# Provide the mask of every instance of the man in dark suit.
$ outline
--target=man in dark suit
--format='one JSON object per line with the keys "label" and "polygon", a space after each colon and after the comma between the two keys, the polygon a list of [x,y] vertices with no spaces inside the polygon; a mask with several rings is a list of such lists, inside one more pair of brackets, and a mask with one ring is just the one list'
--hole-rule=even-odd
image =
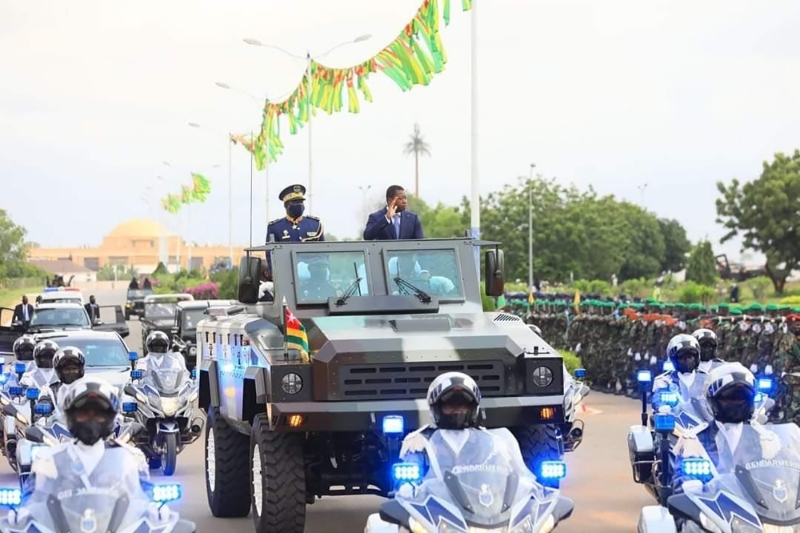
{"label": "man in dark suit", "polygon": [[22,303],[17,305],[15,308],[13,316],[12,321],[18,321],[22,322],[27,327],[30,323],[33,313],[34,309],[33,305],[29,304],[27,296],[23,295],[22,299]]}
{"label": "man in dark suit", "polygon": [[400,185],[392,185],[387,190],[386,194],[387,206],[380,210],[369,215],[363,235],[364,240],[420,240],[424,238],[421,222],[416,214],[407,210],[407,196],[405,190]]}
{"label": "man in dark suit", "polygon": [[91,294],[89,303],[85,304],[86,311],[89,316],[91,322],[93,323],[100,318],[99,306],[97,305],[95,296]]}

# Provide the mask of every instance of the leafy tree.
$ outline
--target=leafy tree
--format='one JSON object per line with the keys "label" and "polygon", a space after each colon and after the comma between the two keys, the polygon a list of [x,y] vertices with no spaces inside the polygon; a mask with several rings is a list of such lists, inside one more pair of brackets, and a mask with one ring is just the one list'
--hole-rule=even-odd
{"label": "leafy tree", "polygon": [[26,229],[14,223],[7,212],[0,208],[0,280],[11,278],[39,278],[43,279],[48,275],[43,270],[27,262],[27,253],[30,245],[25,241]]}
{"label": "leafy tree", "polygon": [[415,159],[415,187],[414,196],[419,197],[419,160],[420,156],[431,155],[430,146],[424,139],[421,133],[421,129],[418,123],[415,123],[413,132],[410,136],[409,141],[403,146],[403,153],[406,155],[413,155]]}
{"label": "leafy tree", "polygon": [[665,254],[665,244],[659,223],[653,214],[633,204],[622,202],[618,207],[620,215],[625,223],[618,236],[626,243],[623,253],[624,261],[620,270],[619,279],[624,280],[645,277],[654,277],[660,273]]}
{"label": "leafy tree", "polygon": [[463,237],[468,226],[464,225],[463,213],[458,207],[448,206],[440,202],[434,207],[429,206],[424,200],[412,195],[408,195],[408,209],[418,215],[426,238],[440,238]]}
{"label": "leafy tree", "polygon": [[159,262],[156,268],[151,275],[156,276],[167,274],[168,274],[168,270],[166,266],[165,266],[163,262]]}
{"label": "leafy tree", "polygon": [[797,207],[800,203],[800,150],[796,150],[791,157],[778,152],[771,163],[764,162],[761,176],[756,180],[742,184],[736,178],[728,185],[718,181],[717,187],[722,197],[716,200],[717,220],[729,231],[720,242],[725,242],[741,234],[743,248],[761,252],[767,257],[766,270],[777,293],[782,295],[790,272],[800,266],[800,211]]}
{"label": "leafy tree", "polygon": [[686,280],[699,284],[709,286],[713,286],[716,282],[718,275],[713,250],[709,241],[701,241],[692,250],[686,272]]}
{"label": "leafy tree", "polygon": [[691,244],[687,237],[685,228],[676,220],[672,219],[660,219],[658,220],[665,245],[665,250],[664,259],[661,266],[661,272],[678,272],[684,269],[686,265],[686,256],[691,250]]}

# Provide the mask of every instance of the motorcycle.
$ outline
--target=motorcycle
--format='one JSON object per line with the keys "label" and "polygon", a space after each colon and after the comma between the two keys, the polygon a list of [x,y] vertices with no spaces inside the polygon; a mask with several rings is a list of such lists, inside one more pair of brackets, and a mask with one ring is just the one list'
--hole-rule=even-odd
{"label": "motorcycle", "polygon": [[[639,520],[639,531],[671,533],[696,533],[703,532],[728,533],[787,532],[800,531],[800,508],[797,504],[800,481],[800,429],[794,424],[769,425],[763,428],[776,435],[779,441],[776,453],[766,458],[761,446],[744,447],[733,468],[719,473],[708,457],[683,457],[682,472],[686,478],[700,482],[699,487],[673,495],[668,487],[664,489],[658,505],[643,508]],[[672,415],[659,415],[666,418]]]}
{"label": "motorcycle", "polygon": [[3,431],[4,441],[3,452],[13,470],[18,473],[17,455],[16,450],[18,441],[23,438],[27,428],[38,421],[41,417],[47,415],[41,409],[37,410],[40,391],[35,388],[24,388],[20,386],[10,386],[6,393],[0,393],[0,405],[2,405],[3,421]]}
{"label": "motorcycle", "polygon": [[513,533],[541,533],[553,531],[557,524],[571,515],[574,505],[572,501],[561,496],[557,488],[543,484],[563,478],[566,472],[565,463],[558,461],[546,461],[541,464],[539,480],[525,466],[520,455],[517,461],[505,452],[506,445],[492,431],[470,430],[468,441],[456,456],[443,432],[435,432],[425,444],[425,454],[429,467],[425,478],[421,477],[422,464],[414,462],[398,463],[393,465],[392,473],[395,480],[403,484],[391,500],[381,504],[379,513],[370,515],[364,533],[434,533],[443,531],[462,533],[477,531]]}
{"label": "motorcycle", "polygon": [[135,439],[135,444],[145,453],[152,468],[161,468],[164,474],[170,476],[174,474],[177,466],[177,456],[185,446],[197,440],[202,432],[204,421],[201,416],[193,416],[193,402],[199,397],[195,382],[177,358],[182,357],[179,353],[169,353],[164,355],[160,363],[156,365],[151,358],[146,370],[131,370],[132,382],[124,386],[124,393],[138,401],[138,408],[132,417],[145,428]]}
{"label": "motorcycle", "polygon": [[22,491],[17,488],[0,488],[0,506],[16,509],[21,507],[29,512],[19,523],[10,523],[7,517],[0,519],[0,531],[20,532],[55,533],[111,531],[122,533],[195,533],[196,525],[192,522],[181,519],[178,513],[171,510],[162,522],[154,523],[148,512],[152,501],[162,504],[179,499],[181,494],[180,485],[153,485],[147,493],[139,487],[128,487],[96,488],[90,491],[74,489],[64,479],[56,478],[46,482],[43,490],[35,492],[23,502]]}
{"label": "motorcycle", "polygon": [[584,432],[584,422],[577,418],[577,409],[579,405],[590,392],[590,388],[583,380],[587,374],[584,368],[579,368],[574,371],[575,380],[569,380],[564,402],[565,423],[561,426],[561,433],[564,437],[563,439],[565,452],[572,452],[581,444]]}

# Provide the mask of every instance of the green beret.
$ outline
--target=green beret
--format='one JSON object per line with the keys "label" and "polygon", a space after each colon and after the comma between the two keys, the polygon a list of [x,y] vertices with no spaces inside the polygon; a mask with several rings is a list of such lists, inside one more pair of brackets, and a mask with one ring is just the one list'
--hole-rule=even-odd
{"label": "green beret", "polygon": [[697,303],[692,303],[688,305],[688,309],[693,310],[700,310],[702,309],[702,305]]}
{"label": "green beret", "polygon": [[771,303],[766,306],[766,310],[769,311],[778,311],[779,308],[777,304]]}
{"label": "green beret", "polygon": [[800,314],[800,308],[796,308],[798,307],[792,309],[792,312],[796,314]]}
{"label": "green beret", "polygon": [[730,312],[730,314],[735,316],[742,315],[742,311],[740,309],[736,308],[731,308],[729,312]]}
{"label": "green beret", "polygon": [[728,303],[727,302],[723,302],[718,305],[719,310],[720,309],[727,309],[730,307]]}
{"label": "green beret", "polygon": [[763,308],[761,304],[757,303],[753,303],[747,307],[746,310],[751,311],[763,311]]}
{"label": "green beret", "polygon": [[711,306],[710,310],[711,312],[716,313],[718,310],[718,306]]}
{"label": "green beret", "polygon": [[687,306],[683,303],[679,303],[681,302],[677,303],[676,303],[675,307],[677,308],[675,309],[685,309],[686,307]]}
{"label": "green beret", "polygon": [[782,311],[788,310],[792,310],[792,306],[787,304],[784,304],[779,306],[779,310]]}

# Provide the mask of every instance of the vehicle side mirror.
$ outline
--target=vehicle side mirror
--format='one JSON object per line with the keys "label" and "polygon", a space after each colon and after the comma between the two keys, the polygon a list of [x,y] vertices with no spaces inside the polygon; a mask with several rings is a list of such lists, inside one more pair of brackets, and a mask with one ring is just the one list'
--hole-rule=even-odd
{"label": "vehicle side mirror", "polygon": [[179,329],[177,326],[173,326],[170,331],[172,335],[176,335],[179,333]]}
{"label": "vehicle side mirror", "polygon": [[94,321],[93,326],[100,326],[104,324],[104,322],[103,321],[98,319]]}
{"label": "vehicle side mirror", "polygon": [[487,296],[498,297],[504,294],[504,258],[502,250],[490,250],[485,252],[484,274],[485,290]]}
{"label": "vehicle side mirror", "polygon": [[258,300],[260,284],[262,259],[259,257],[246,256],[241,259],[239,270],[238,301],[247,304],[257,304]]}

